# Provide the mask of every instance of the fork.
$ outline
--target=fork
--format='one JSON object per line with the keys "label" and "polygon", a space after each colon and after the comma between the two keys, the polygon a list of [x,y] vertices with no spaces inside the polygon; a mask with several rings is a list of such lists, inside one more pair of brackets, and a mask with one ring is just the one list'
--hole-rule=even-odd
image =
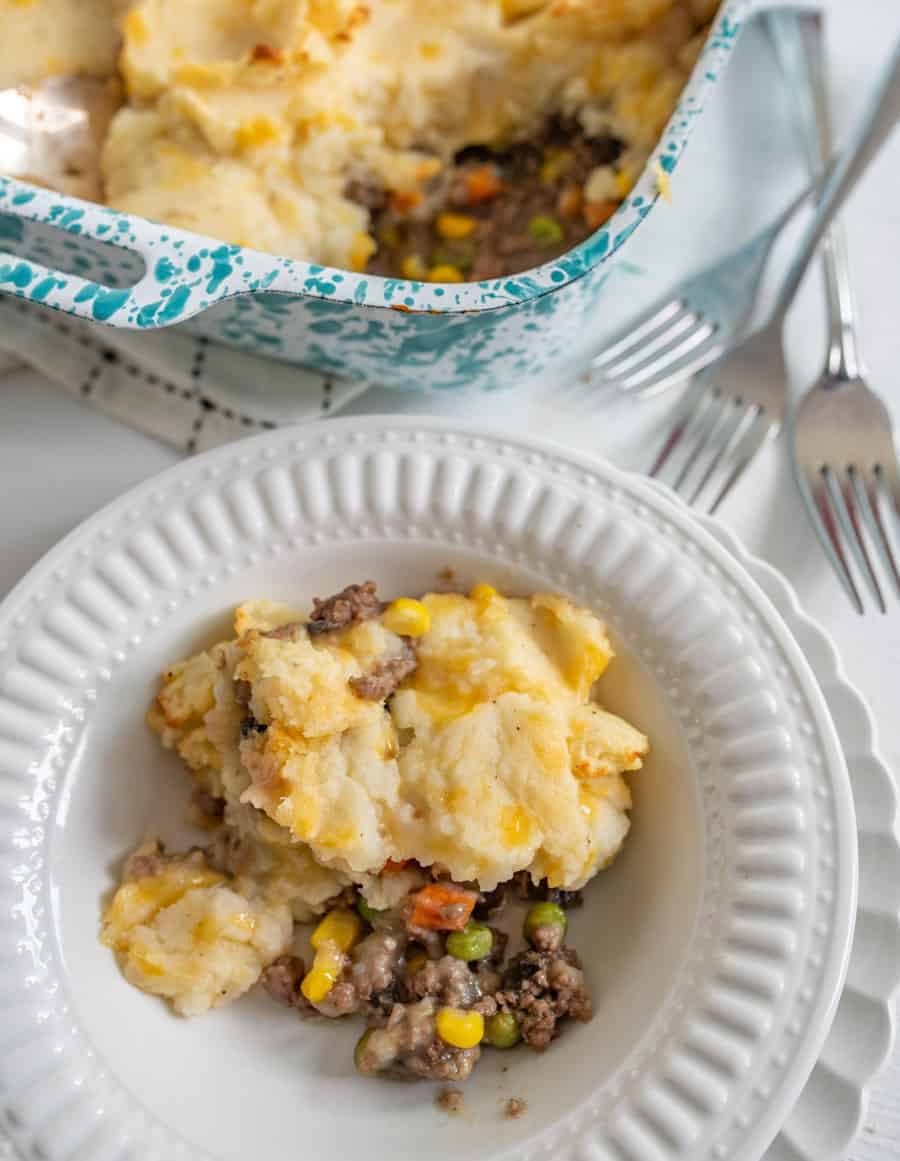
{"label": "fork", "polygon": [[[759,330],[740,341],[720,361],[696,377],[682,399],[669,432],[648,474],[658,478],[665,468],[674,473],[673,488],[693,505],[707,491],[713,495],[706,509],[713,514],[763,446],[777,435],[786,411],[787,377],[782,338],[784,319],[817,248],[838,209],[900,119],[900,48],[898,44],[850,144],[829,170],[817,207],[776,295],[766,322]],[[821,45],[821,24],[816,13],[803,13],[803,23],[809,30],[807,43]]]}
{"label": "fork", "polygon": [[609,341],[602,351],[591,359],[590,370],[556,391],[556,397],[572,404],[588,399],[601,404],[604,396],[623,393],[635,397],[649,398],[685,382],[722,356],[730,336],[741,333],[750,318],[769,255],[782,232],[812,194],[808,187],[756,236],[715,264],[680,282],[676,296],[655,302]]}
{"label": "fork", "polygon": [[[750,319],[770,253],[778,239],[812,192],[807,188],[757,235],[712,265],[681,281],[674,293],[668,292],[608,337],[602,350],[591,358],[586,370],[563,386],[554,388],[555,398],[573,405],[587,402],[598,406],[620,394],[647,399],[684,383],[722,355],[732,337],[743,332]],[[797,87],[797,77],[780,57],[784,82],[793,89]],[[806,11],[789,7],[783,10],[790,19],[803,20]],[[756,14],[754,19],[765,21],[776,9]]]}
{"label": "fork", "polygon": [[[845,238],[841,224],[834,222],[821,243],[829,324],[828,348],[824,371],[798,404],[790,420],[791,455],[797,485],[812,524],[826,554],[858,614],[866,610],[849,561],[865,579],[878,608],[885,614],[887,607],[873,560],[873,554],[900,595],[900,572],[888,529],[891,506],[900,516],[900,478],[890,416],[881,400],[866,384],[858,348]],[[830,123],[820,42],[810,28],[802,37],[811,106],[806,112],[806,143],[810,168],[819,167],[830,151]]]}

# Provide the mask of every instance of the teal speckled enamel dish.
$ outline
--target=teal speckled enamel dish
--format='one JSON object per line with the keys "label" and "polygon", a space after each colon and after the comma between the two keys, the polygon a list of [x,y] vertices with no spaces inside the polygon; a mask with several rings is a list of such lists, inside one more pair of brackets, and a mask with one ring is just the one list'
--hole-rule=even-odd
{"label": "teal speckled enamel dish", "polygon": [[657,170],[674,171],[692,129],[731,54],[748,0],[726,0],[669,124],[634,190],[606,225],[565,255],[523,274],[475,283],[445,284],[405,281],[343,271],[243,248],[40,189],[10,178],[0,178],[0,291],[109,326],[150,330],[176,325],[225,344],[361,380],[406,388],[489,389],[532,377],[565,360],[583,339],[626,249],[625,244],[657,200]]}

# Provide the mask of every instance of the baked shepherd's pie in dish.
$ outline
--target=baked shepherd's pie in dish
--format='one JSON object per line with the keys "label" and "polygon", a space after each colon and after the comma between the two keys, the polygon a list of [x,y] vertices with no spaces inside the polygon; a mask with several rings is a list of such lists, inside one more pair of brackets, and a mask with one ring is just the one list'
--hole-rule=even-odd
{"label": "baked shepherd's pie in dish", "polygon": [[[127,980],[190,1016],[224,1004],[261,982],[273,997],[302,1015],[363,1016],[366,1026],[355,1053],[359,1071],[457,1081],[469,1076],[483,1046],[546,1048],[565,1019],[589,1020],[593,1005],[576,951],[566,943],[567,909],[580,903],[580,890],[617,855],[628,832],[631,800],[624,774],[640,768],[649,744],[641,732],[592,701],[592,687],[614,656],[603,624],[590,612],[553,593],[512,599],[481,583],[468,594],[435,593],[383,603],[370,581],[315,602],[310,615],[260,600],[236,609],[233,637],[167,670],[147,718],[165,747],[178,751],[193,781],[192,810],[206,840],[184,853],[170,852],[152,838],[127,859],[120,885],[106,907],[101,939],[116,952]],[[523,947],[507,957],[508,934],[496,925],[500,913],[516,896],[527,901]],[[300,954],[311,929],[311,952]]]}
{"label": "baked shepherd's pie in dish", "polygon": [[[20,86],[25,97],[69,78],[102,88],[108,99],[95,134],[103,138],[98,197],[119,210],[278,255],[349,269],[444,283],[488,279],[541,265],[583,241],[607,220],[627,195],[665,127],[699,53],[718,3],[714,0],[285,0],[0,0],[0,89]],[[84,195],[84,176],[78,163],[43,174],[17,170],[13,175]]]}

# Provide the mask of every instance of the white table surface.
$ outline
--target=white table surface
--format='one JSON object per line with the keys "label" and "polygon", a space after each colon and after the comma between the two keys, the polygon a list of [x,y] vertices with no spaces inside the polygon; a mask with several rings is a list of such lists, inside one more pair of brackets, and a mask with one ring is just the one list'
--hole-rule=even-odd
{"label": "white table surface", "polygon": [[[178,461],[178,453],[75,403],[34,373],[19,369],[0,378],[0,526],[4,536],[0,559],[0,596],[4,595],[45,551],[80,521],[131,486]],[[763,454],[720,515],[753,551],[784,572],[796,588],[803,608],[830,632],[841,653],[848,676],[864,694],[878,723],[881,749],[891,769],[900,772],[900,714],[896,697],[900,672],[900,598],[895,594],[889,615],[860,618],[853,612],[824,560],[805,519],[790,476],[783,439]],[[851,200],[845,215],[860,316],[862,346],[873,382],[883,393],[900,425],[900,140],[899,133]],[[351,405],[352,412],[393,411],[464,415],[510,429],[530,432],[602,454],[623,466],[642,469],[671,401],[601,412],[588,420],[550,406],[545,395],[530,391],[479,398],[427,398],[373,390]],[[839,129],[857,108],[866,77],[900,27],[900,0],[832,0],[831,8],[836,120]],[[880,1161],[900,1155],[900,1047],[875,1085],[865,1124],[849,1155],[854,1161]],[[788,345],[794,390],[799,390],[814,375],[822,353],[821,301],[817,279],[810,278],[789,322]]]}

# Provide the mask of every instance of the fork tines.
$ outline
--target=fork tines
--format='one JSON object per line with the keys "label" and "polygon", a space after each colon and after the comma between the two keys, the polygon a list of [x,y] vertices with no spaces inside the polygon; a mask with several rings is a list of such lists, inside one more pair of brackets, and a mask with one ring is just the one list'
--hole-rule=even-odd
{"label": "fork tines", "polygon": [[721,351],[715,340],[718,330],[718,324],[700,314],[679,297],[652,309],[620,338],[615,338],[591,362],[590,370],[565,391],[571,400],[601,392],[632,392],[648,397],[683,382],[718,357]]}
{"label": "fork tines", "polygon": [[868,466],[820,464],[803,469],[798,465],[797,476],[799,487],[823,549],[858,613],[864,613],[865,606],[857,579],[861,576],[882,614],[888,612],[881,578],[886,578],[900,596],[900,569],[898,565],[898,521],[900,517],[900,482],[895,461]]}
{"label": "fork tines", "polygon": [[684,397],[667,436],[648,473],[657,478],[667,477],[667,481],[691,506],[706,494],[711,498],[703,506],[710,513],[714,513],[762,447],[779,432],[780,417],[771,414],[758,402],[728,396],[703,376],[695,381]]}

